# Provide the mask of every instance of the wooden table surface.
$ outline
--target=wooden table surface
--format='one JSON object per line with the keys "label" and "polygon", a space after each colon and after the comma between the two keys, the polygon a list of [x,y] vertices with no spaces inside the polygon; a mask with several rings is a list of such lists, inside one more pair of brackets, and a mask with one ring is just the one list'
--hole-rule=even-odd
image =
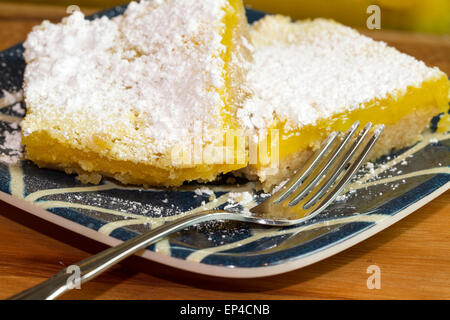
{"label": "wooden table surface", "polygon": [[[265,278],[238,280],[209,277],[178,270],[136,257],[130,258],[103,275],[82,286],[82,290],[74,290],[60,298],[65,299],[342,299],[450,299],[450,192],[448,191],[438,198],[389,228],[367,240],[330,258],[305,268],[280,275]],[[5,203],[0,201],[0,300],[34,285],[48,278],[65,266],[70,265],[106,248],[106,246],[44,221]],[[402,50],[423,60],[430,65],[436,65],[450,75],[450,41],[448,37],[424,36],[382,31],[378,32],[363,32],[377,39],[382,39]],[[26,11],[12,7],[5,8],[0,3],[0,51],[24,39],[32,26],[39,23],[43,17],[58,19],[62,10]],[[368,290],[366,283],[368,276],[366,272],[369,265],[377,265],[381,271],[381,289]]]}

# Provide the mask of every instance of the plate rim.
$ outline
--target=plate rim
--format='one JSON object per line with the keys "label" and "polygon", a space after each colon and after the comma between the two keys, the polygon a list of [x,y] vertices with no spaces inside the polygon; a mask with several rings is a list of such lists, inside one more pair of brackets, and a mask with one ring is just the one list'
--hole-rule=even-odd
{"label": "plate rim", "polygon": [[[394,224],[430,202],[445,192],[450,189],[450,181],[449,181],[436,190],[393,215],[388,215],[375,225],[356,234],[351,237],[322,250],[310,254],[305,256],[300,256],[279,264],[261,267],[240,267],[212,265],[177,258],[146,249],[134,254],[143,258],[175,268],[195,273],[216,277],[241,279],[258,278],[272,276],[303,268],[332,256],[345,250],[367,239]],[[114,246],[123,242],[123,241],[84,226],[65,218],[56,215],[25,200],[1,191],[0,192],[0,200],[40,218],[81,235],[109,246]]]}

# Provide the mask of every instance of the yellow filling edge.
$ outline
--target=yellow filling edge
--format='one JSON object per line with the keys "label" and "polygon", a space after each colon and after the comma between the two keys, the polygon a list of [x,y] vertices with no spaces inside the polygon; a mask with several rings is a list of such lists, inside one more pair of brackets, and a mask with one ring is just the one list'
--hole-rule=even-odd
{"label": "yellow filling edge", "polygon": [[[420,87],[408,87],[406,91],[395,94],[383,99],[374,99],[362,105],[357,109],[346,112],[338,113],[328,118],[320,119],[317,123],[304,126],[298,129],[286,129],[285,122],[276,120],[270,129],[274,129],[279,130],[278,161],[283,161],[283,159],[295,153],[309,148],[316,149],[322,140],[326,138],[332,131],[345,131],[357,120],[364,124],[371,121],[374,125],[381,124],[390,125],[396,123],[406,116],[415,113],[419,113],[429,107],[434,105],[441,112],[447,113],[449,106],[449,100],[450,82],[444,74],[442,77],[424,81]],[[256,169],[260,169],[270,165],[270,148],[266,148],[268,149],[267,155],[259,155],[257,164],[250,165]],[[450,130],[450,125],[445,122],[446,115],[444,116],[438,130],[442,132]],[[260,144],[270,145],[270,139],[260,141]]]}

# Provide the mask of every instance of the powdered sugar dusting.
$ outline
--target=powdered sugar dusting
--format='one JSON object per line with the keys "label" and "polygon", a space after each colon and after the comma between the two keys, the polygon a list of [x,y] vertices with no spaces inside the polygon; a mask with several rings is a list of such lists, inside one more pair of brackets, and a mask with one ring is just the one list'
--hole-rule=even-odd
{"label": "powdered sugar dusting", "polygon": [[[153,153],[164,152],[174,144],[191,135],[196,124],[201,123],[206,128],[218,128],[220,112],[223,102],[218,91],[223,87],[223,61],[219,54],[225,49],[221,43],[225,0],[200,1],[157,0],[130,3],[124,14],[110,20],[105,17],[91,21],[85,20],[82,13],[75,12],[60,24],[53,24],[47,21],[33,30],[24,44],[27,64],[24,85],[27,107],[33,108],[33,118],[48,118],[69,119],[77,125],[76,132],[69,130],[61,132],[68,140],[89,139],[95,130],[98,134],[117,131],[127,132],[122,138],[143,145]],[[23,126],[25,136],[38,129],[30,119]],[[120,156],[121,149],[111,150]],[[46,122],[36,121],[41,127]]]}
{"label": "powdered sugar dusting", "polygon": [[334,114],[358,108],[362,104],[377,98],[381,99],[405,90],[410,86],[418,86],[425,80],[444,75],[436,68],[428,68],[423,62],[389,47],[384,42],[377,42],[360,34],[352,29],[328,20],[320,19],[292,24],[288,19],[270,16],[257,23],[251,32],[251,37],[255,46],[254,63],[248,75],[248,84],[253,93],[252,97],[239,112],[240,119],[247,127],[265,128],[276,118],[287,121],[287,127],[299,127],[314,123],[321,118],[327,118]]}

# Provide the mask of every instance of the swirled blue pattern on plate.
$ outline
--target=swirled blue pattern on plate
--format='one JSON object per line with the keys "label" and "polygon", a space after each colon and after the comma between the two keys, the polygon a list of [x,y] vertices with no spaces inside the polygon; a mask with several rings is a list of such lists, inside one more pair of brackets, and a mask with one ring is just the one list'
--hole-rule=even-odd
{"label": "swirled blue pattern on plate", "polygon": [[[182,231],[148,248],[147,252],[154,251],[148,258],[191,271],[224,276],[237,277],[263,276],[288,271],[314,262],[336,253],[364,239],[388,226],[449,188],[450,182],[450,134],[434,132],[438,117],[434,121],[429,132],[424,133],[423,139],[413,146],[381,158],[372,166],[363,168],[347,189],[347,193],[316,218],[296,226],[285,228],[272,228],[233,222],[218,222],[203,224]],[[184,214],[204,208],[218,208],[229,207],[236,210],[261,202],[264,196],[254,191],[252,183],[234,186],[217,183],[208,186],[214,193],[202,193],[197,189],[201,186],[189,185],[174,190],[162,189],[144,189],[122,185],[110,180],[105,180],[99,185],[83,185],[74,177],[58,171],[39,168],[29,161],[20,161],[14,164],[0,163],[0,187],[2,199],[15,204],[29,202],[44,219],[52,220],[53,215],[72,222],[65,227],[72,229],[78,225],[110,237],[92,237],[110,243],[107,239],[125,240]],[[0,53],[0,92],[18,92],[22,85],[24,65],[22,45],[18,45]],[[18,102],[0,104],[0,156],[14,156],[16,151],[7,148],[6,137],[21,131],[17,125],[24,113],[25,107],[18,94]],[[234,198],[238,192],[251,192],[254,200],[245,204],[235,204],[229,199],[231,190]],[[122,13],[126,7],[122,6],[95,15],[112,17]],[[248,19],[252,22],[262,17],[262,13],[247,9]]]}

